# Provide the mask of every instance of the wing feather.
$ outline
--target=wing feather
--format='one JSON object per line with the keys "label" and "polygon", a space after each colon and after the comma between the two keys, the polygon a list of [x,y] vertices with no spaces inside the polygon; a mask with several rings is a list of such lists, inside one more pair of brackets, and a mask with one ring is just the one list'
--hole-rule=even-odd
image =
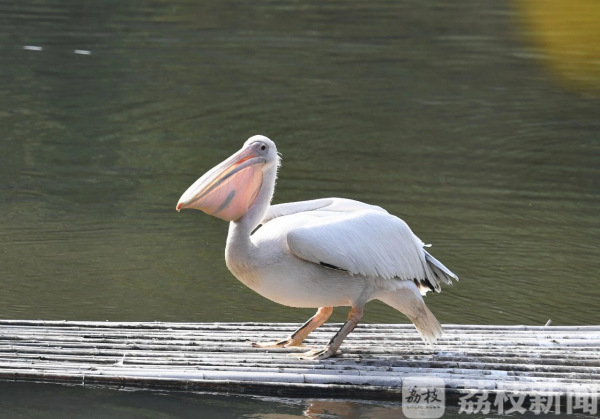
{"label": "wing feather", "polygon": [[309,224],[291,229],[287,235],[287,242],[292,253],[301,258],[316,263],[324,263],[338,267],[355,274],[380,277],[388,279],[396,277],[409,280],[426,278],[427,274],[423,242],[415,236],[404,221],[386,212],[367,209],[343,213],[332,211],[330,216],[321,216]]}

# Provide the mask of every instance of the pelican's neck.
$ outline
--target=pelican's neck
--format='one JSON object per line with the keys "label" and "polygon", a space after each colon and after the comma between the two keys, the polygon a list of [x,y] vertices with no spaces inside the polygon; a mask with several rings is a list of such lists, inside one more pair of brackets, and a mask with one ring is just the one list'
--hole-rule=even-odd
{"label": "pelican's neck", "polygon": [[251,244],[250,236],[252,232],[261,222],[265,215],[270,203],[270,199],[263,202],[258,202],[259,196],[255,202],[241,218],[235,221],[231,221],[229,225],[229,230],[227,240],[227,247],[234,246],[247,245]]}
{"label": "pelican's neck", "polygon": [[226,260],[228,265],[232,271],[231,263],[241,262],[245,264],[252,258],[252,254],[254,247],[250,236],[252,232],[263,220],[270,205],[274,192],[276,177],[277,166],[276,164],[264,172],[263,177],[263,182],[260,191],[255,200],[248,210],[240,219],[230,222],[226,248]]}

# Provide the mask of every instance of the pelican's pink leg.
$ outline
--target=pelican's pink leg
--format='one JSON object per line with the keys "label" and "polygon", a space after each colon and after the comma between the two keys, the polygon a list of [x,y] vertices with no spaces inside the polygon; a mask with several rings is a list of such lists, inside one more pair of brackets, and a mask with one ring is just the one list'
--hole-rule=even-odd
{"label": "pelican's pink leg", "polygon": [[263,348],[283,347],[294,346],[303,346],[302,343],[310,333],[323,324],[324,324],[331,315],[333,311],[333,307],[322,307],[317,310],[316,314],[312,317],[286,339],[274,342],[256,342],[252,343],[252,347]]}
{"label": "pelican's pink leg", "polygon": [[346,336],[357,326],[363,315],[363,307],[352,307],[350,311],[346,322],[342,327],[323,349],[316,349],[303,353],[295,353],[289,355],[298,357],[300,359],[319,360],[328,358],[337,354],[338,350]]}

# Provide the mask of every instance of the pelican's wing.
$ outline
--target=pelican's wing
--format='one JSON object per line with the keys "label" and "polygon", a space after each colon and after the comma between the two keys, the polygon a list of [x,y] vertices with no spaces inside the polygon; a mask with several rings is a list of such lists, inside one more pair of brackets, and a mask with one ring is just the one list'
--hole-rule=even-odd
{"label": "pelican's wing", "polygon": [[270,206],[262,222],[264,224],[275,218],[303,212],[315,211],[319,210],[331,212],[353,212],[361,210],[366,210],[379,211],[387,214],[386,210],[380,207],[349,199],[341,198],[323,198],[319,199],[279,204]]}
{"label": "pelican's wing", "polygon": [[440,281],[450,283],[456,276],[431,256],[423,249],[424,243],[415,235],[404,221],[382,210],[365,209],[350,211],[328,211],[325,207],[314,210],[320,217],[314,217],[313,221],[302,226],[291,229],[287,235],[287,241],[291,252],[302,259],[327,266],[340,268],[354,274],[358,274],[389,279],[395,277],[406,280],[415,280],[423,286],[436,291],[440,291]]}

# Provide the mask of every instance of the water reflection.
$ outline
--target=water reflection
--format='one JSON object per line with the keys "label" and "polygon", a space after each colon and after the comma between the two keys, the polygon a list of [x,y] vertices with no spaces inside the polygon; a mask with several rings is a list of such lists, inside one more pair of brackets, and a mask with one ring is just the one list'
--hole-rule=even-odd
{"label": "water reflection", "polygon": [[322,400],[312,400],[307,402],[307,405],[303,411],[303,416],[309,418],[338,417],[346,418],[357,417],[364,418],[369,417],[373,418],[390,419],[394,418],[403,419],[406,417],[402,411],[401,405],[397,404],[379,405],[376,403],[369,404],[346,401]]}

